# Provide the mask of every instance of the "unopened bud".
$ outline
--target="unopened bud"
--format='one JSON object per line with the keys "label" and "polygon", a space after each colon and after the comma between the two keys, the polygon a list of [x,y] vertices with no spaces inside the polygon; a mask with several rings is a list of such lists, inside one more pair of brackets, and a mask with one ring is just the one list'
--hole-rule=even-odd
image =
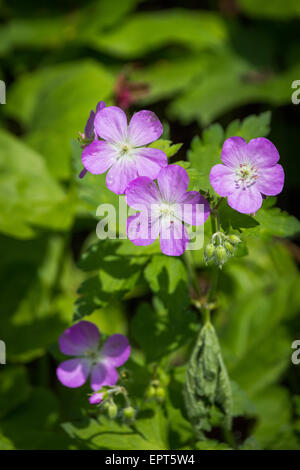
{"label": "unopened bud", "polygon": [[227,259],[227,255],[226,250],[223,245],[218,245],[215,250],[215,258],[218,265],[220,268],[225,263]]}
{"label": "unopened bud", "polygon": [[159,386],[156,390],[156,397],[158,401],[163,402],[165,399],[166,393],[164,388],[160,387]]}
{"label": "unopened bud", "polygon": [[240,243],[241,243],[241,239],[236,235],[233,234],[228,237],[231,244],[236,245]]}
{"label": "unopened bud", "polygon": [[116,417],[118,410],[118,409],[115,403],[113,402],[112,402],[108,404],[107,411],[108,416],[112,419],[114,419]]}
{"label": "unopened bud", "polygon": [[146,391],[146,397],[149,398],[154,398],[156,394],[156,388],[152,386],[149,386]]}
{"label": "unopened bud", "polygon": [[230,255],[234,255],[233,254],[235,250],[234,246],[229,242],[227,241],[225,241],[224,245],[227,251]]}
{"label": "unopened bud", "polygon": [[133,407],[129,406],[123,409],[123,415],[126,420],[127,421],[132,422],[134,420],[135,416],[135,409]]}
{"label": "unopened bud", "polygon": [[208,243],[210,244],[206,245],[204,253],[205,260],[208,261],[213,257],[215,251],[215,247],[213,243]]}

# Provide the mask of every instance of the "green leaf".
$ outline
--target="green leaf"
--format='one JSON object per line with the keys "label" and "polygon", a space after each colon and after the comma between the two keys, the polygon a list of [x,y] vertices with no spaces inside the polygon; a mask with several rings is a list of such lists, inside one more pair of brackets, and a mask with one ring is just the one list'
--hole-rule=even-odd
{"label": "green leaf", "polygon": [[[259,419],[254,431],[253,435],[262,447],[275,450],[285,449],[286,450],[300,450],[300,441],[296,436],[293,431],[291,424],[292,411],[290,395],[284,387],[274,386],[266,389],[266,390],[255,397],[254,403],[259,413]],[[273,413],[275,409],[277,413]]]}
{"label": "green leaf", "polygon": [[[8,360],[28,361],[43,354],[45,348],[54,342],[71,320],[72,316],[72,304],[74,300],[72,295],[66,295],[65,287],[61,284],[64,279],[65,264],[64,245],[62,238],[57,236],[48,240],[42,239],[23,241],[1,237],[0,254],[2,261],[0,276],[3,293],[1,297],[0,307],[3,312],[1,323],[1,337],[7,344],[7,356]],[[71,288],[72,284],[68,283],[67,289]],[[59,273],[61,277],[59,283],[58,278]]]}
{"label": "green leaf", "polygon": [[190,54],[186,52],[183,56],[170,57],[170,56],[151,60],[150,64],[137,68],[133,68],[130,74],[130,79],[135,82],[139,83],[145,87],[146,89],[141,98],[141,102],[147,104],[166,98],[175,96],[189,86],[193,86],[193,81],[197,79],[207,68],[210,63],[210,55],[204,52],[197,54]]}
{"label": "green leaf", "polygon": [[32,17],[27,14],[26,17],[14,18],[3,26],[0,30],[1,47],[0,51],[6,53],[14,49],[32,48],[37,49],[45,48],[50,49],[56,49],[72,42],[78,47],[78,43],[93,45],[94,39],[97,40],[98,35],[107,28],[112,26],[134,7],[138,0],[123,0],[118,4],[118,8],[114,7],[109,0],[99,0],[96,2],[90,2],[78,9],[75,4],[71,14],[59,15],[53,16],[53,9],[47,18],[42,15]]}
{"label": "green leaf", "polygon": [[284,211],[281,211],[278,207],[274,208],[264,209],[264,205],[257,213],[254,218],[259,222],[260,226],[260,230],[262,234],[281,237],[294,237],[300,233],[300,221],[293,216]]}
{"label": "green leaf", "polygon": [[161,410],[157,408],[156,410],[150,408],[141,412],[133,428],[101,416],[99,420],[93,419],[87,419],[79,423],[63,423],[63,428],[70,437],[84,444],[90,449],[133,450],[164,450],[168,448],[166,440],[166,421]]}
{"label": "green leaf", "polygon": [[183,9],[168,9],[168,11],[138,13],[132,16],[117,29],[111,31],[104,35],[100,35],[94,41],[94,46],[113,55],[124,58],[130,58],[139,57],[152,50],[174,44],[179,44],[195,50],[202,50],[208,48],[213,49],[221,45],[226,38],[227,34],[224,23],[216,14],[201,11],[199,12],[195,11],[191,12]]}
{"label": "green leaf", "polygon": [[12,441],[4,436],[4,435],[0,433],[0,450],[15,450],[15,448]]}
{"label": "green leaf", "polygon": [[132,330],[136,340],[142,347],[145,351],[146,357],[149,362],[157,360],[173,351],[183,344],[191,336],[191,325],[195,319],[193,312],[188,309],[189,303],[189,296],[186,270],[181,260],[174,257],[169,257],[162,255],[155,255],[147,265],[144,271],[144,275],[151,289],[155,295],[153,299],[153,307],[146,303],[140,305],[132,322]]}
{"label": "green leaf", "polygon": [[226,201],[222,201],[219,207],[219,211],[220,221],[222,227],[226,233],[230,231],[230,229],[236,230],[240,230],[247,229],[246,235],[249,235],[249,229],[255,229],[255,233],[259,228],[259,222],[253,217],[249,215],[240,213],[236,211],[229,206]]}
{"label": "green leaf", "polygon": [[177,349],[188,341],[193,334],[192,326],[195,321],[195,314],[190,310],[186,309],[179,313],[177,308],[176,312],[172,308],[168,309],[158,298],[154,296],[153,305],[146,303],[142,303],[138,306],[137,311],[131,323],[131,327],[132,333],[136,341],[145,353],[147,362],[151,362],[159,360]]}
{"label": "green leaf", "polygon": [[144,256],[133,256],[127,255],[122,250],[127,244],[117,240],[102,240],[92,245],[82,256],[79,263],[79,267],[86,272],[97,271],[96,275],[85,280],[78,291],[80,296],[76,303],[74,317],[76,320],[90,314],[95,310],[102,307],[106,307],[111,301],[124,298],[125,294],[129,295],[136,287],[141,275],[143,267],[148,260],[146,251]]}
{"label": "green leaf", "polygon": [[203,441],[201,441],[196,443],[196,446],[195,446],[197,450],[233,450],[225,443],[221,443],[215,440],[211,439]]}
{"label": "green leaf", "polygon": [[233,136],[239,136],[243,138],[248,142],[252,139],[258,137],[264,137],[268,135],[270,131],[271,114],[270,110],[265,112],[258,115],[251,115],[247,117],[242,121],[238,119],[234,121],[232,121],[226,129],[225,137],[226,139]]}
{"label": "green leaf", "polygon": [[69,228],[72,222],[75,206],[74,197],[70,194],[66,194],[62,188],[50,175],[41,156],[10,134],[2,130],[0,134],[0,159],[1,179],[0,204],[1,211],[0,220],[0,230],[5,233],[20,238],[29,238],[35,236],[38,227],[55,230],[65,230]]}
{"label": "green leaf", "polygon": [[3,417],[15,408],[20,405],[27,401],[30,393],[30,388],[26,369],[21,366],[6,366],[3,371],[1,371],[0,401],[0,418],[3,419]]}
{"label": "green leaf", "polygon": [[230,383],[226,369],[223,361],[219,344],[214,328],[210,323],[206,323],[201,330],[187,367],[184,395],[187,413],[199,437],[203,439],[203,431],[210,431],[211,427],[211,414],[214,405],[222,412],[224,419],[224,423],[228,429],[231,427],[232,414],[232,395]]}
{"label": "green leaf", "polygon": [[169,158],[176,154],[182,146],[182,143],[174,144],[173,145],[171,140],[160,139],[150,144],[149,148],[150,147],[162,150],[167,156]]}
{"label": "green leaf", "polygon": [[299,290],[300,282],[297,268],[286,248],[280,243],[266,242],[258,238],[254,238],[248,241],[249,249],[249,256],[242,262],[237,260],[227,264],[224,269],[225,273],[221,280],[221,289],[219,293],[220,311],[226,323],[220,331],[222,350],[227,363],[231,379],[236,381],[252,402],[255,395],[279,380],[290,363],[291,347],[292,339],[283,322],[289,321],[297,315],[299,310]]}
{"label": "green leaf", "polygon": [[233,410],[232,412],[234,417],[241,416],[255,416],[256,412],[256,409],[252,402],[248,398],[246,393],[242,390],[236,382],[232,381],[231,382],[232,397],[233,405]]}
{"label": "green leaf", "polygon": [[210,184],[209,175],[212,166],[220,162],[220,153],[224,138],[224,133],[222,127],[218,124],[214,124],[204,131],[201,140],[197,135],[192,141],[190,150],[188,152],[188,158],[191,163],[192,167],[198,170],[198,184],[201,190],[206,191],[213,191]]}
{"label": "green leaf", "polygon": [[[18,449],[22,450],[47,449],[69,449],[70,441],[58,427],[58,421],[59,417],[58,408],[58,401],[52,392],[42,388],[35,388],[26,403],[22,405],[0,422],[0,437],[2,432],[6,438]],[[0,438],[0,446],[1,444],[1,436]]]}
{"label": "green leaf", "polygon": [[284,3],[280,0],[276,0],[261,2],[258,0],[238,0],[239,6],[244,13],[251,17],[277,19],[281,21],[296,18],[300,16],[300,6],[298,0],[288,0]]}
{"label": "green leaf", "polygon": [[[6,112],[18,119],[26,126],[27,131],[26,140],[31,146],[45,157],[49,169],[54,176],[61,179],[65,179],[71,176],[71,155],[70,140],[77,136],[78,132],[83,130],[91,110],[95,108],[97,103],[100,99],[105,101],[110,99],[113,91],[114,81],[113,75],[102,66],[91,60],[78,61],[80,62],[69,63],[46,67],[24,76],[18,81],[14,85],[10,90]],[[82,86],[87,82],[89,86]]]}

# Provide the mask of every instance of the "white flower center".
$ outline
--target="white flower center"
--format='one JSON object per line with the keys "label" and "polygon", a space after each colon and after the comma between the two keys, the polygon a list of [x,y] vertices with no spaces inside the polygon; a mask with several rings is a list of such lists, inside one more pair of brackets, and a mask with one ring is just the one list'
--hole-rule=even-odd
{"label": "white flower center", "polygon": [[165,216],[175,216],[175,212],[173,207],[172,204],[166,203],[167,202],[162,202],[159,206],[159,214],[164,217]]}
{"label": "white flower center", "polygon": [[249,163],[241,163],[235,170],[235,178],[234,180],[236,188],[238,190],[241,186],[243,190],[244,190],[250,187],[255,184],[259,176],[256,168],[253,164]]}
{"label": "white flower center", "polygon": [[133,158],[135,153],[134,151],[134,147],[130,142],[126,141],[118,143],[116,146],[118,154],[118,160],[121,159],[131,159]]}
{"label": "white flower center", "polygon": [[97,365],[100,360],[101,354],[101,352],[102,351],[89,349],[84,352],[84,357],[90,359],[93,365]]}

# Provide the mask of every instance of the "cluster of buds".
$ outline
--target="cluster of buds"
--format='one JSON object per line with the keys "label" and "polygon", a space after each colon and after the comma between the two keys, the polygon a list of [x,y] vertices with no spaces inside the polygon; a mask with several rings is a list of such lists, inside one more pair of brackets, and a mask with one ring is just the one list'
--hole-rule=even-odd
{"label": "cluster of buds", "polygon": [[238,244],[241,243],[241,239],[235,234],[227,235],[221,232],[217,232],[213,234],[210,243],[206,245],[204,252],[204,256],[206,264],[210,262],[214,263],[221,269],[224,264],[230,257],[234,256],[235,251]]}
{"label": "cluster of buds", "polygon": [[151,380],[150,384],[146,390],[146,397],[151,400],[154,400],[160,403],[164,402],[166,395],[165,389],[163,388],[158,380]]}
{"label": "cluster of buds", "polygon": [[[107,386],[102,388],[102,390],[97,394],[100,395],[101,393],[101,398],[100,407],[101,411],[105,413],[110,419],[121,418],[128,424],[132,424],[135,420],[136,414],[136,410],[131,406],[128,395],[127,391],[123,386],[109,387]],[[118,395],[122,395],[125,402],[125,407],[117,405],[113,398]]]}

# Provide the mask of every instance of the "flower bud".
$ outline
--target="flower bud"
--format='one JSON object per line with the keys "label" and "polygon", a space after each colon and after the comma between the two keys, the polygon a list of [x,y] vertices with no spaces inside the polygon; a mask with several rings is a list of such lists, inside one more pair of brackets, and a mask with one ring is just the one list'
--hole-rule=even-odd
{"label": "flower bud", "polygon": [[227,259],[227,255],[226,250],[223,245],[218,245],[215,250],[215,259],[219,267],[221,268],[224,263],[225,263]]}
{"label": "flower bud", "polygon": [[164,388],[160,387],[159,386],[156,390],[156,397],[159,402],[163,402],[165,399],[166,393]]}
{"label": "flower bud", "polygon": [[112,419],[114,419],[116,417],[118,410],[118,409],[115,403],[113,402],[112,402],[108,404],[107,411],[108,416]]}
{"label": "flower bud", "polygon": [[206,245],[204,252],[205,261],[208,262],[213,256],[215,252],[215,247],[213,243],[210,243]]}
{"label": "flower bud", "polygon": [[133,407],[129,406],[123,409],[123,415],[125,419],[125,420],[130,422],[134,421],[135,415],[135,409]]}
{"label": "flower bud", "polygon": [[235,250],[234,246],[229,242],[227,241],[225,241],[224,245],[229,255],[233,255]]}
{"label": "flower bud", "polygon": [[152,386],[149,386],[146,391],[146,397],[149,398],[154,398],[156,395],[156,388]]}
{"label": "flower bud", "polygon": [[236,235],[233,234],[228,237],[231,244],[236,245],[240,243],[241,243],[241,239]]}

